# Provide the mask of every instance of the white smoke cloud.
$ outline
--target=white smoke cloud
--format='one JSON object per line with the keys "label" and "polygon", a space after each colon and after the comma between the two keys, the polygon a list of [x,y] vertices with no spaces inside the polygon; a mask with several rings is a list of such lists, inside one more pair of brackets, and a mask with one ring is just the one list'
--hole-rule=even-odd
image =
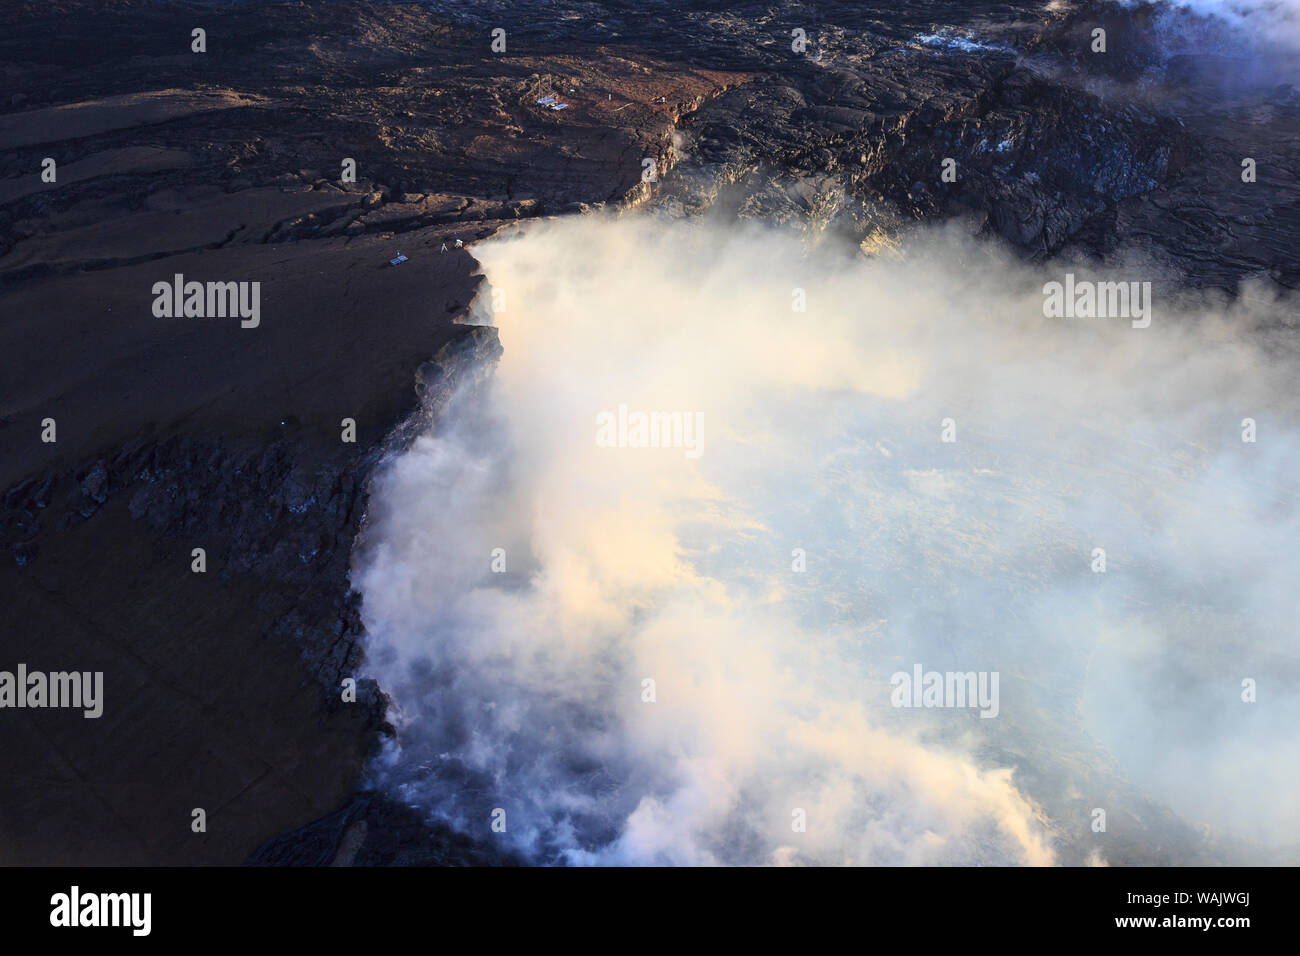
{"label": "white smoke cloud", "polygon": [[[494,807],[506,810],[505,843],[534,861],[584,863],[1084,863],[1117,858],[1087,826],[1097,806],[1138,859],[1145,843],[1197,854],[1186,827],[1157,820],[1152,805],[1272,849],[1300,841],[1300,821],[1288,798],[1295,783],[1297,514],[1292,475],[1299,456],[1294,359],[1264,325],[1294,306],[1253,288],[1233,308],[1157,296],[1151,328],[1134,330],[1127,320],[1043,318],[1043,274],[951,232],[911,239],[904,257],[869,261],[754,229],[590,217],[542,223],[474,250],[508,311],[478,317],[498,326],[505,351],[487,394],[460,396],[438,428],[388,464],[373,486],[367,532],[353,567],[369,638],[369,669],[400,707],[398,743],[373,769],[378,784],[483,839]],[[933,670],[1001,673],[1000,715],[987,721],[970,709],[893,709],[889,675],[917,664]],[[596,418],[619,408],[701,414],[702,456],[675,448],[600,447]],[[1259,702],[1240,703],[1240,681],[1259,680]],[[490,572],[493,548],[505,549],[508,574]],[[1107,573],[1090,570],[1094,547],[1107,548]],[[1258,420],[1258,442],[1240,440],[1245,417]],[[954,419],[957,442],[940,441],[943,419]],[[806,572],[792,571],[793,550],[806,552]]]}
{"label": "white smoke cloud", "polygon": [[[1180,16],[1166,18],[1163,24],[1168,42],[1185,46],[1189,52],[1229,52],[1223,48],[1232,45],[1234,37],[1247,43],[1261,53],[1271,52],[1282,56],[1300,49],[1300,3],[1295,0],[1166,0],[1165,5]],[[1190,14],[1204,22],[1200,28],[1185,14]],[[1136,6],[1135,0],[1119,0],[1124,6]],[[1246,53],[1248,49],[1237,47],[1236,53]]]}
{"label": "white smoke cloud", "polygon": [[1267,28],[1281,24],[1295,24],[1300,21],[1300,5],[1293,0],[1171,0],[1176,6],[1193,11],[1203,16],[1213,16],[1240,25]]}

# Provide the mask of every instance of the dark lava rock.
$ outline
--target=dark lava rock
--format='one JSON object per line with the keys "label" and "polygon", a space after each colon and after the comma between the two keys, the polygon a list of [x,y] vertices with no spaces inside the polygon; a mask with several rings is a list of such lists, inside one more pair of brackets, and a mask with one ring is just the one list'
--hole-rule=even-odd
{"label": "dark lava rock", "polygon": [[381,793],[363,791],[342,809],[297,829],[279,835],[256,849],[245,863],[252,866],[520,866],[520,859],[494,848],[488,840],[475,840],[444,825],[427,820],[418,810],[404,805]]}
{"label": "dark lava rock", "polygon": [[100,505],[108,499],[108,473],[103,462],[101,461],[96,463],[80,484],[83,495]]}

